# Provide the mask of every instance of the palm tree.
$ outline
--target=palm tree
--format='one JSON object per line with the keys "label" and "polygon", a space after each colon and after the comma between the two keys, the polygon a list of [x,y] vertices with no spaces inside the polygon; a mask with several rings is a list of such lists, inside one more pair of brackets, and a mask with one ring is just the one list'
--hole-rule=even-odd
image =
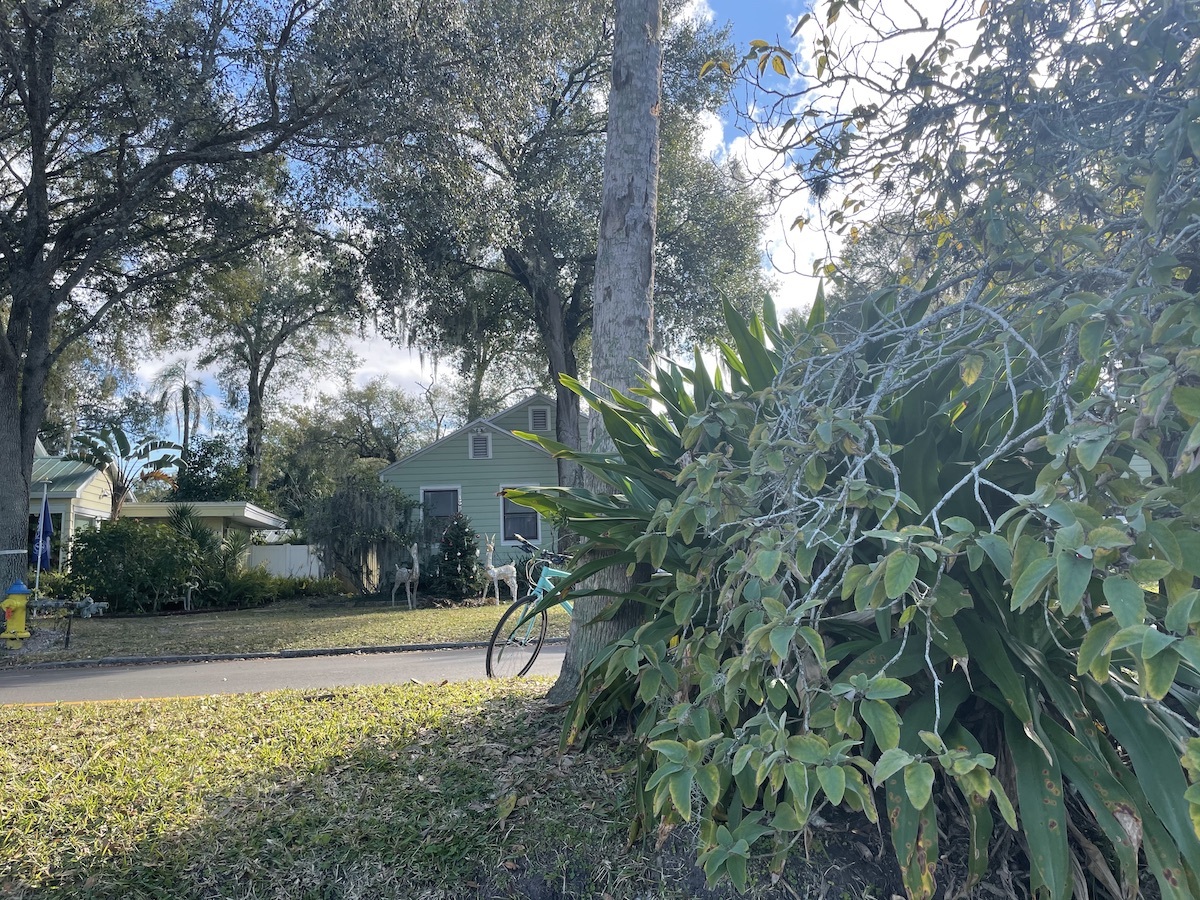
{"label": "palm tree", "polygon": [[179,458],[175,452],[181,448],[170,441],[148,438],[134,444],[122,428],[115,426],[81,434],[76,441],[76,450],[66,458],[85,462],[108,474],[112,483],[111,508],[112,521],[118,519],[123,505],[136,482],[149,480],[150,473],[156,473],[178,462]]}
{"label": "palm tree", "polygon": [[156,403],[159,415],[165,418],[169,410],[173,412],[180,439],[180,460],[186,465],[190,457],[191,440],[204,418],[212,419],[216,411],[215,403],[205,392],[202,378],[189,371],[189,360],[185,357],[168,364],[157,374],[151,383],[151,396],[157,396]]}

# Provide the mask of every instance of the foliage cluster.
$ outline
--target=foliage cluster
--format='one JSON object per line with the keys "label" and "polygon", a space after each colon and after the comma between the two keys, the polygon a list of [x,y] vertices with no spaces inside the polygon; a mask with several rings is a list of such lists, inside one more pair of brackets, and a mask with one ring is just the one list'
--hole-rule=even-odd
{"label": "foliage cluster", "polygon": [[196,438],[186,461],[179,469],[169,499],[180,503],[243,500],[259,503],[270,503],[264,490],[250,488],[245,459],[229,434],[216,434],[209,436]]}
{"label": "foliage cluster", "polygon": [[193,547],[186,538],[172,529],[128,519],[102,523],[99,529],[79,532],[72,543],[70,575],[77,592],[89,594],[97,601],[109,603],[110,613],[157,612],[169,602],[178,599],[191,572],[190,558]]}
{"label": "foliage cluster", "polygon": [[[1126,374],[1074,324],[1091,309],[1080,297],[1045,307],[1021,333],[994,332],[986,319],[959,333],[937,312],[882,296],[848,349],[833,341],[818,309],[799,335],[729,314],[737,349],[726,348],[729,387],[697,366],[658,365],[640,400],[584,394],[616,440],[620,456],[571,455],[619,492],[611,498],[568,489],[514,496],[550,514],[565,515],[596,559],[575,574],[646,562],[662,571],[620,601],[646,604],[650,620],[602,653],[589,669],[568,723],[576,735],[623,708],[634,709],[645,750],[645,817],[671,823],[698,821],[704,870],[743,883],[749,858],[766,847],[779,867],[823,804],[845,805],[876,820],[881,799],[910,896],[933,896],[940,825],[959,824],[971,835],[970,879],[984,877],[993,840],[1009,828],[1024,838],[1033,889],[1066,898],[1082,872],[1116,897],[1133,891],[1144,863],[1166,897],[1200,897],[1190,860],[1200,857],[1200,757],[1196,709],[1200,688],[1199,475],[1186,464],[1187,433],[1197,429],[1200,372],[1190,366],[1200,325],[1200,301],[1162,290],[1158,320],[1124,309],[1134,356],[1160,354],[1174,382],[1164,393]],[[922,353],[909,353],[890,316],[920,324]],[[1094,395],[1101,367],[1115,378],[1110,390]],[[1152,409],[1158,424],[1138,424]]]}
{"label": "foliage cluster", "polygon": [[[249,544],[247,537],[234,531],[222,539],[204,525],[189,506],[174,507],[168,526],[125,519],[103,523],[99,529],[80,533],[73,542],[70,571],[58,587],[71,596],[91,595],[97,601],[108,602],[111,613],[151,613],[189,607],[247,608],[294,597],[336,594],[340,585],[333,579],[292,578],[272,575],[261,569],[245,569],[244,557]],[[52,582],[47,584],[45,594],[57,586]]]}

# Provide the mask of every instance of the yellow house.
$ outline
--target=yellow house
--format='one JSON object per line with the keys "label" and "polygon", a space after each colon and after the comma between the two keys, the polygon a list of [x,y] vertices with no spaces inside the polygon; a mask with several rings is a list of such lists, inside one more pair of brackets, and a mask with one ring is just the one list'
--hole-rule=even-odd
{"label": "yellow house", "polygon": [[109,474],[83,462],[48,455],[39,440],[35,446],[29,506],[31,543],[41,510],[44,486],[54,529],[52,552],[53,568],[60,569],[65,561],[58,548],[68,546],[78,530],[98,527],[100,522],[109,520],[111,516],[112,481]]}

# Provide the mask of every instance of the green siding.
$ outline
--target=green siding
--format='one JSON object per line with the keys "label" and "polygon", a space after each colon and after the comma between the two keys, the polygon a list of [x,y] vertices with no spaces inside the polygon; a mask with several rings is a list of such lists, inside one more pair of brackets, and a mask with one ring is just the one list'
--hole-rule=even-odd
{"label": "green siding", "polygon": [[[538,396],[498,415],[490,421],[497,427],[506,431],[532,432],[553,439],[555,433],[554,428],[555,412],[553,402],[545,398]],[[538,408],[546,410],[547,427],[543,430],[533,431],[530,412],[531,408]]]}
{"label": "green siding", "polygon": [[[470,430],[449,436],[442,442],[399,462],[379,476],[384,481],[420,502],[422,488],[459,488],[461,511],[469,518],[473,528],[482,535],[501,534],[501,500],[496,494],[502,487],[552,485],[558,483],[556,462],[542,450],[508,434],[488,429],[491,440],[491,459],[469,459]],[[497,546],[496,562],[507,560],[514,551],[507,546]],[[540,521],[542,543],[546,544],[552,537],[549,523]],[[528,414],[523,408],[512,411],[514,418],[523,416],[528,428]]]}

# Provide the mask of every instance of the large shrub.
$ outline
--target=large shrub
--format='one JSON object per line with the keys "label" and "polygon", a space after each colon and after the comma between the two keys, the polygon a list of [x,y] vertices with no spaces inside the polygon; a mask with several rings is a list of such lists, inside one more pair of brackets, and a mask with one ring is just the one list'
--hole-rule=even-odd
{"label": "large shrub", "polygon": [[189,540],[170,529],[133,520],[124,519],[102,524],[99,529],[81,531],[73,540],[70,567],[71,578],[77,589],[92,596],[94,600],[109,603],[109,611],[115,613],[158,612],[165,602],[182,597],[191,571],[192,546]]}
{"label": "large shrub", "polygon": [[[617,491],[607,498],[572,490],[511,493],[512,498],[568,520],[595,559],[575,574],[646,562],[663,571],[615,602],[644,604],[648,621],[599,656],[587,672],[567,725],[575,737],[622,708],[634,711],[642,745],[646,820],[699,823],[700,859],[707,874],[744,883],[749,858],[766,852],[778,867],[822,805],[844,805],[876,821],[883,810],[910,896],[933,897],[941,828],[969,834],[969,884],[984,876],[994,842],[1014,833],[1026,855],[1034,891],[1066,898],[1079,878],[1116,897],[1134,891],[1142,869],[1154,876],[1164,897],[1200,897],[1200,785],[1197,703],[1200,608],[1200,476],[1189,455],[1200,440],[1199,298],[1163,291],[1153,318],[1131,306],[1107,350],[1092,336],[1108,315],[1081,296],[1010,313],[1021,329],[1001,330],[952,301],[930,312],[927,296],[890,291],[873,297],[839,345],[818,308],[799,334],[729,316],[737,348],[726,348],[729,386],[697,366],[658,365],[641,401],[584,394],[615,440],[619,455],[595,456],[546,445],[579,461]],[[1148,358],[1169,378],[1147,380],[1121,360]]]}

